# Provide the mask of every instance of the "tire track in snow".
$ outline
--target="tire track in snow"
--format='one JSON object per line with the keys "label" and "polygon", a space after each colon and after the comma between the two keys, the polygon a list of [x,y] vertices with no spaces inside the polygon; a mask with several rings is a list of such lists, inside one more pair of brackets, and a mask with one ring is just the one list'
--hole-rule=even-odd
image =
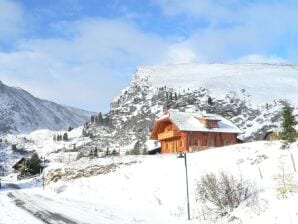
{"label": "tire track in snow", "polygon": [[15,190],[14,192],[10,192],[7,194],[14,202],[18,207],[23,209],[42,221],[47,224],[58,224],[56,223],[63,224],[77,224],[79,223],[58,213],[50,211],[47,210],[39,207],[34,203],[29,200],[29,198],[26,198],[25,195],[21,195],[24,197],[20,197],[20,196]]}

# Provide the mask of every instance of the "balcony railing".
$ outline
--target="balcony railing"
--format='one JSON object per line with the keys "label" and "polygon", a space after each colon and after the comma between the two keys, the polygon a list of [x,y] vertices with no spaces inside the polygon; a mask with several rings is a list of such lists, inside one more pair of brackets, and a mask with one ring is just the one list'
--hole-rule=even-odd
{"label": "balcony railing", "polygon": [[180,137],[180,133],[177,131],[171,130],[173,131],[168,131],[158,134],[158,140],[162,140],[176,137]]}

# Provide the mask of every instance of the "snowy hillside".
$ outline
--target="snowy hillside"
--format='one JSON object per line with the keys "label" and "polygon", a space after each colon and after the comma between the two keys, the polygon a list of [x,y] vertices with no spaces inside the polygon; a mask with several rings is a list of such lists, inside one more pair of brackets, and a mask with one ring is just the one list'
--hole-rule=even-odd
{"label": "snowy hillside", "polygon": [[[298,195],[295,191],[288,194],[287,198],[279,198],[277,191],[278,184],[275,177],[283,172],[287,175],[292,175],[295,186],[297,186],[298,176],[294,170],[291,155],[297,164],[298,156],[298,147],[296,142],[288,149],[282,150],[280,142],[261,142],[242,144],[220,148],[216,148],[187,155],[188,162],[191,220],[187,222],[185,171],[183,159],[179,159],[174,155],[134,156],[125,156],[94,159],[83,158],[79,160],[73,160],[68,163],[54,163],[47,168],[46,172],[47,184],[44,191],[36,180],[26,184],[22,183],[20,186],[25,188],[20,190],[4,189],[0,191],[1,201],[0,206],[1,216],[0,223],[41,223],[40,219],[49,223],[104,223],[108,224],[129,223],[222,223],[262,224],[266,223],[289,224],[298,222],[298,213],[297,206]],[[197,182],[202,175],[211,172],[219,173],[222,170],[255,184],[259,196],[255,200],[253,204],[245,201],[241,203],[239,207],[225,216],[215,218],[203,213],[201,202],[196,200],[196,190]],[[84,169],[88,166],[100,167],[98,166],[108,167],[112,165],[116,168],[99,175],[80,177],[80,169]],[[21,204],[29,213],[24,214],[24,210],[16,206]],[[52,173],[56,173],[56,178],[50,180]],[[64,175],[69,175],[75,179],[66,179]]]}
{"label": "snowy hillside", "polygon": [[[0,171],[8,172],[12,172],[12,165],[18,160],[23,157],[29,158],[34,151],[40,156],[48,158],[50,154],[51,156],[52,162],[59,161],[64,162],[68,160],[70,156],[69,151],[76,151],[72,155],[76,156],[78,150],[82,148],[92,140],[90,138],[82,137],[82,127],[78,127],[69,132],[61,130],[62,131],[53,131],[46,129],[39,130],[32,132],[28,134],[21,134],[15,135],[9,134],[2,137],[2,143],[0,143]],[[59,135],[63,135],[63,133],[68,133],[68,141],[55,141],[52,137]],[[11,146],[16,144],[17,150],[12,150]],[[76,150],[73,148],[76,147]]]}
{"label": "snowy hillside", "polygon": [[283,99],[288,99],[296,106],[298,106],[298,87],[298,65],[294,64],[181,64],[177,65],[153,66],[142,66],[137,70],[136,79],[145,77],[148,78],[148,82],[154,87],[159,87],[164,85],[177,91],[184,89],[196,89],[202,87],[207,88],[213,96],[218,97],[229,92],[234,92],[238,95],[243,89],[251,96],[250,99],[253,103],[266,103],[274,100]]}
{"label": "snowy hillside", "polygon": [[85,121],[89,119],[92,113],[82,110],[57,104],[49,101],[36,98],[24,90],[17,88],[6,86],[0,80],[0,134],[13,133],[27,133],[34,130],[48,128],[48,129],[57,130],[66,129],[70,126],[76,127],[82,125]]}
{"label": "snowy hillside", "polygon": [[137,70],[128,87],[123,90],[119,96],[115,97],[111,105],[111,111],[104,116],[109,120],[109,125],[88,124],[85,128],[86,133],[93,138],[98,146],[104,149],[109,148],[117,148],[124,152],[141,145],[142,151],[156,146],[148,141],[149,134],[155,119],[171,108],[181,111],[205,111],[209,113],[218,114],[230,120],[244,132],[238,137],[244,141],[261,140],[268,130],[279,130],[281,119],[281,100],[286,99],[298,108],[298,70],[296,65],[271,64],[181,64],[179,65],[149,66],[142,66]]}

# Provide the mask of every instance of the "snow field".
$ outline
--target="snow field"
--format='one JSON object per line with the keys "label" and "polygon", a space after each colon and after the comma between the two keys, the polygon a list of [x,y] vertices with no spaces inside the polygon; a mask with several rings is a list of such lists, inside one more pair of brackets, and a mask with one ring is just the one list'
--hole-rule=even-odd
{"label": "snow field", "polygon": [[[75,179],[68,181],[60,181],[46,185],[45,191],[35,183],[20,183],[24,189],[17,191],[17,196],[39,208],[61,214],[79,222],[104,224],[130,223],[231,223],[231,216],[237,217],[233,223],[276,223],[285,224],[298,223],[298,209],[297,205],[298,193],[289,194],[287,199],[278,199],[276,191],[276,181],[273,179],[275,175],[280,173],[282,165],[287,173],[293,174],[297,184],[298,177],[294,170],[291,158],[292,153],[294,161],[298,161],[298,148],[297,143],[292,144],[290,148],[282,150],[280,142],[256,142],[211,149],[187,155],[190,197],[191,221],[187,221],[185,172],[184,159],[178,159],[176,155],[128,156],[110,157],[91,160],[86,158],[66,164],[51,163],[48,170],[60,167],[84,167],[92,165],[105,165],[123,163],[130,163],[130,165],[120,165],[116,171],[103,175]],[[204,220],[200,203],[196,199],[196,185],[201,176],[210,172],[218,173],[224,171],[232,174],[236,177],[241,177],[255,184],[259,192],[258,203],[248,206],[245,202],[228,216],[212,221],[208,218]],[[1,195],[0,211],[6,212],[1,214],[2,223],[16,223],[24,217],[31,219],[22,210],[18,210],[2,190]],[[16,210],[14,217],[10,217],[12,210]],[[34,217],[32,223],[38,223]],[[261,179],[260,170],[262,174]]]}
{"label": "snow field", "polygon": [[[175,220],[179,223],[185,222],[187,217],[186,202],[185,170],[183,159],[176,158],[176,155],[156,155],[154,156],[140,156],[135,158],[140,162],[129,166],[125,166],[113,173],[86,178],[82,178],[66,182],[59,182],[51,185],[57,187],[62,184],[65,190],[56,196],[58,197],[74,199],[92,203],[97,203],[104,207],[115,208],[116,210],[127,211],[127,214],[134,215],[130,219],[142,220],[146,223],[164,223],[157,220],[152,221],[152,213],[165,220],[172,220],[171,223]],[[252,207],[247,207],[243,205],[232,213],[246,223],[264,223],[264,220],[272,220],[267,223],[287,223],[298,222],[298,211],[295,207],[298,198],[296,193],[286,199],[278,199],[276,193],[276,183],[273,179],[274,175],[280,173],[280,167],[284,162],[284,167],[287,173],[294,173],[290,155],[293,154],[294,159],[298,161],[297,145],[293,145],[291,149],[280,150],[281,143],[277,142],[255,142],[207,150],[197,153],[191,153],[187,155],[189,176],[190,204],[192,218],[201,217],[200,203],[196,201],[196,184],[200,177],[207,173],[225,171],[234,175],[254,182],[259,190],[259,204]],[[263,178],[261,178],[259,170],[261,170]],[[297,175],[295,172],[295,177],[297,180]],[[49,191],[52,186],[48,186]],[[224,218],[222,222],[227,222]]]}

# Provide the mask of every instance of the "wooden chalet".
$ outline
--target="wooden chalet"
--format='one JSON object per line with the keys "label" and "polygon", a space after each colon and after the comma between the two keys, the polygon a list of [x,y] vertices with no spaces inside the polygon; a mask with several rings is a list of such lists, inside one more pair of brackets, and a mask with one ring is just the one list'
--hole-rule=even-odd
{"label": "wooden chalet", "polygon": [[238,143],[237,142],[237,135],[242,131],[228,120],[218,115],[193,113],[181,112],[170,110],[163,116],[156,120],[151,134],[150,139],[155,140],[159,140],[161,144],[161,153],[174,153],[184,151],[197,151],[209,148],[210,147],[219,147]]}

